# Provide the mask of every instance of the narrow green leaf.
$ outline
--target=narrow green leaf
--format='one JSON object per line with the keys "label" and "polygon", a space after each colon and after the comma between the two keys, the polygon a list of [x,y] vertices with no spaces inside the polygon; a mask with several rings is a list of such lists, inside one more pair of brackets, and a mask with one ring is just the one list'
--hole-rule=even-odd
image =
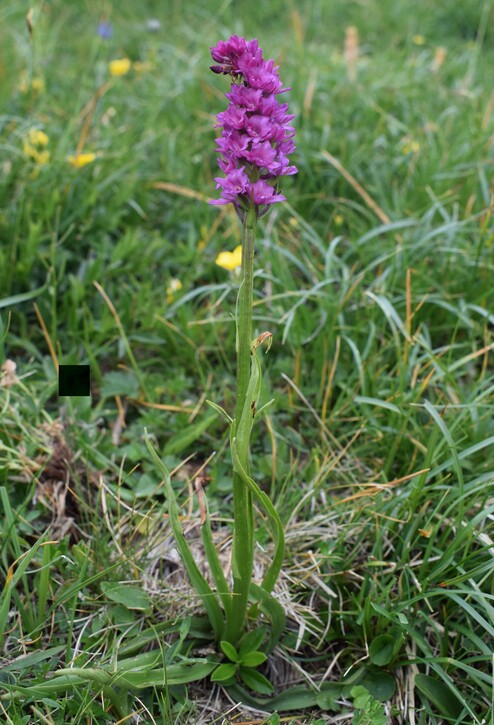
{"label": "narrow green leaf", "polygon": [[13,671],[21,671],[25,669],[32,669],[38,664],[46,660],[56,656],[65,649],[65,645],[59,645],[48,648],[45,650],[31,653],[22,657],[19,657],[8,663],[2,665],[2,671],[12,670]]}
{"label": "narrow green leaf", "polygon": [[50,269],[48,273],[47,278],[44,284],[40,287],[28,292],[22,293],[5,298],[0,301],[0,309],[7,307],[11,307],[17,304],[34,299],[39,296],[47,289],[50,279],[52,269]]}
{"label": "narrow green leaf", "polygon": [[355,403],[365,404],[386,409],[399,415],[403,414],[399,407],[392,403],[388,401],[370,397],[357,395],[354,399]]}
{"label": "narrow green leaf", "polygon": [[123,678],[117,680],[118,684],[129,689],[136,688],[143,689],[154,686],[169,686],[183,684],[204,679],[213,671],[217,665],[217,661],[201,660],[177,665],[171,665],[166,668],[139,672],[126,672]]}
{"label": "narrow green leaf", "polygon": [[240,662],[239,654],[234,646],[230,642],[226,641],[221,641],[220,644],[221,649],[231,662],[236,663]]}
{"label": "narrow green leaf", "polygon": [[209,400],[206,400],[206,403],[213,409],[230,425],[233,423],[233,420],[227,412],[222,407],[215,403]]}
{"label": "narrow green leaf", "polygon": [[248,388],[246,393],[245,402],[240,419],[235,427],[235,431],[232,430],[235,436],[240,461],[246,461],[248,456],[249,444],[254,419],[253,414],[252,404],[256,407],[260,395],[262,376],[261,366],[257,355],[255,352],[251,357],[251,370]]}
{"label": "narrow green leaf", "polygon": [[341,688],[335,683],[335,687],[330,689],[325,689],[318,693],[316,697],[316,703],[318,707],[322,710],[340,711],[341,707],[337,701],[341,694]]}
{"label": "narrow green leaf", "polygon": [[143,689],[156,686],[167,686],[183,684],[204,679],[217,667],[217,660],[193,659],[182,664],[172,665],[166,668],[138,671],[124,671],[110,672],[102,669],[90,668],[69,668],[57,670],[55,676],[41,683],[31,686],[14,685],[8,688],[12,691],[17,691],[40,699],[47,695],[68,691],[74,687],[91,682],[107,691],[112,689],[109,685],[114,685],[126,689]]}
{"label": "narrow green leaf", "polygon": [[420,673],[415,676],[415,684],[420,693],[426,697],[437,708],[441,715],[457,719],[462,711],[462,706],[453,691],[443,682],[431,676]]}
{"label": "narrow green leaf", "polygon": [[[45,543],[43,538],[39,538],[32,547],[18,558],[17,561],[10,566],[6,579],[4,588],[0,595],[0,643],[4,634],[9,612],[12,593],[17,584],[22,577],[41,546]],[[1,487],[0,493],[5,493],[4,487]]]}
{"label": "narrow green leaf", "polygon": [[105,582],[101,582],[101,589],[107,598],[132,610],[146,610],[150,608],[149,598],[146,592],[140,588],[128,586],[124,584]]}
{"label": "narrow green leaf", "polygon": [[120,657],[129,656],[135,653],[142,652],[144,648],[150,644],[155,642],[157,638],[173,633],[179,632],[181,637],[185,621],[187,624],[189,636],[201,640],[212,640],[212,635],[211,626],[207,616],[198,617],[194,616],[192,617],[187,617],[180,622],[172,624],[168,623],[156,624],[152,627],[142,630],[137,637],[131,639],[119,648],[118,653]]}
{"label": "narrow green leaf", "polygon": [[[435,407],[431,405],[429,401],[425,399],[424,403],[424,407],[434,420],[441,432],[449,448],[452,457],[453,467],[455,471],[458,483],[460,499],[459,508],[459,512],[462,512],[463,508],[462,498],[464,490],[464,481],[463,472],[458,453],[457,446],[450,431],[441,415]],[[459,517],[461,520],[461,515]]]}
{"label": "narrow green leaf", "polygon": [[264,699],[256,698],[244,688],[237,683],[229,688],[229,693],[237,700],[241,702],[269,712],[285,712],[295,710],[299,710],[314,707],[318,704],[318,698],[329,693],[335,699],[341,696],[342,690],[342,686],[337,683],[324,683],[321,687],[320,691],[313,691],[304,686],[294,686],[275,696],[268,699]]}
{"label": "narrow green leaf", "polygon": [[201,529],[201,534],[204,548],[217,593],[221,601],[226,617],[229,618],[232,606],[232,595],[221,564],[212,534],[207,496],[203,494],[204,507],[205,511],[205,519]]}
{"label": "narrow green leaf", "polygon": [[257,671],[258,670],[248,668],[240,667],[240,676],[243,681],[251,690],[264,694],[270,694],[275,690],[267,678]]}
{"label": "narrow green leaf", "polygon": [[268,616],[271,622],[271,628],[268,641],[264,649],[269,654],[274,648],[282,635],[286,621],[286,615],[282,606],[271,594],[255,583],[251,582],[250,587],[250,591],[254,600],[260,603],[261,611]]}
{"label": "narrow green leaf", "polygon": [[274,398],[269,401],[260,407],[256,412],[254,417],[254,421],[255,421],[263,415],[264,415],[267,410],[275,403],[275,399]]}
{"label": "narrow green leaf", "polygon": [[218,666],[211,676],[211,680],[214,682],[224,682],[231,679],[235,674],[237,669],[237,665],[233,663],[226,663]]}
{"label": "narrow green leaf", "polygon": [[207,613],[216,638],[220,639],[224,627],[224,623],[220,606],[209,585],[201,573],[196,563],[183,532],[178,513],[178,508],[171,483],[169,471],[151,444],[145,428],[145,444],[151,456],[163,474],[166,494],[167,498],[170,523],[175,540],[192,585],[200,596]]}
{"label": "narrow green leaf", "polygon": [[122,658],[116,658],[116,661],[109,664],[102,668],[110,672],[131,672],[146,668],[147,670],[151,670],[160,664],[164,664],[163,660],[164,656],[163,651],[155,649],[148,652],[144,652],[132,657]]}
{"label": "narrow green leaf", "polygon": [[239,653],[242,659],[248,652],[258,651],[260,647],[263,640],[266,634],[266,627],[262,626],[250,632],[245,635],[240,642]]}
{"label": "narrow green leaf", "polygon": [[265,653],[258,651],[252,651],[247,653],[243,656],[241,661],[243,666],[248,667],[257,667],[266,661],[267,657]]}
{"label": "narrow green leaf", "polygon": [[231,447],[234,469],[240,476],[244,482],[250,489],[254,497],[264,509],[270,522],[275,546],[275,551],[271,563],[264,576],[262,583],[262,588],[268,592],[272,591],[277,579],[283,563],[284,553],[284,534],[283,525],[279,516],[269,497],[247,473],[242,465],[238,448],[237,447],[237,439],[232,436],[231,443]]}
{"label": "narrow green leaf", "polygon": [[211,414],[202,418],[192,425],[187,425],[187,427],[171,437],[165,445],[165,451],[166,455],[176,455],[187,449],[201,437],[205,431],[207,431],[217,419],[216,414]]}

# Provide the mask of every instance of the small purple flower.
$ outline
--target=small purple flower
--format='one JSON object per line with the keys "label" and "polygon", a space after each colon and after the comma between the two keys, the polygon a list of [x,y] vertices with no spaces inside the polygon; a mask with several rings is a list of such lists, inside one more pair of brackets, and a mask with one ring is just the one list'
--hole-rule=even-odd
{"label": "small purple flower", "polygon": [[106,40],[111,38],[113,34],[113,29],[111,23],[103,19],[98,25],[97,34],[102,38]]}
{"label": "small purple flower", "polygon": [[286,199],[283,195],[277,194],[273,186],[266,181],[261,179],[252,184],[251,187],[252,199],[256,205],[265,205],[274,203],[280,201],[285,201]]}
{"label": "small purple flower", "polygon": [[253,114],[245,120],[245,129],[252,138],[257,138],[263,140],[272,138],[276,130],[270,118],[260,114]]}
{"label": "small purple flower", "polygon": [[210,67],[215,73],[230,75],[232,79],[231,91],[225,94],[229,102],[228,108],[217,115],[218,127],[222,128],[221,137],[216,140],[219,154],[218,165],[226,177],[216,178],[217,189],[221,188],[221,198],[210,203],[223,204],[233,203],[240,217],[254,204],[258,215],[264,213],[269,205],[281,201],[285,201],[285,197],[278,192],[277,181],[279,177],[297,173],[297,168],[289,163],[288,155],[296,149],[292,139],[296,131],[290,124],[294,116],[288,113],[288,104],[278,102],[278,95],[290,89],[283,87],[273,60],[264,61],[257,40],[248,41],[234,34],[228,41],[219,41],[211,50],[212,58],[218,64]]}
{"label": "small purple flower", "polygon": [[222,188],[222,198],[210,203],[217,204],[224,204],[234,202],[239,195],[246,194],[249,192],[249,178],[246,173],[245,170],[240,168],[231,172],[224,178],[220,177],[216,178],[217,184],[216,188]]}
{"label": "small purple flower", "polygon": [[262,91],[250,88],[244,85],[240,85],[232,84],[231,92],[224,95],[231,101],[231,103],[243,108],[248,111],[251,112],[257,111],[262,99]]}
{"label": "small purple flower", "polygon": [[250,163],[259,168],[264,168],[269,172],[275,171],[272,165],[276,163],[277,150],[268,142],[262,142],[255,144],[251,144],[251,150],[246,150],[244,156]]}

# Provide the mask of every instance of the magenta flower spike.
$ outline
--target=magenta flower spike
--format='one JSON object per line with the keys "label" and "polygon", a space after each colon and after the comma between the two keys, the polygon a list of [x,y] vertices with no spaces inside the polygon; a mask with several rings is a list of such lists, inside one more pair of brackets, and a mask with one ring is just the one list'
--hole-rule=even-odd
{"label": "magenta flower spike", "polygon": [[279,177],[297,173],[296,167],[290,164],[288,156],[295,148],[293,140],[295,130],[290,124],[294,116],[288,113],[288,104],[278,102],[278,95],[291,89],[283,87],[273,60],[264,61],[257,39],[248,41],[233,34],[228,41],[219,41],[211,50],[212,58],[217,64],[210,67],[214,73],[230,75],[232,79],[231,91],[225,94],[229,102],[228,109],[217,115],[218,127],[222,128],[222,135],[217,141],[219,156],[218,164],[225,176],[216,179],[218,189],[222,189],[220,198],[209,203],[219,205],[233,203],[241,221],[253,203],[257,217],[263,215],[273,203],[285,201],[285,197],[279,193]]}

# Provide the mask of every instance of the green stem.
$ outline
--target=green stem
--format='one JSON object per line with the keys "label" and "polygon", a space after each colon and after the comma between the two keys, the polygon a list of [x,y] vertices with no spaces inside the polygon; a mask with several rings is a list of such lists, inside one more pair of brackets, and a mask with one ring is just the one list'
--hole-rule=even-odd
{"label": "green stem", "polygon": [[[233,502],[234,524],[232,555],[233,578],[234,582],[232,608],[225,635],[226,640],[236,644],[242,635],[247,611],[249,591],[252,574],[254,554],[254,531],[252,494],[238,473],[234,471],[233,478]],[[237,430],[245,403],[249,384],[251,368],[252,315],[253,293],[253,266],[255,235],[257,218],[254,205],[252,203],[243,224],[241,281],[238,304],[237,335],[237,392],[235,414],[235,426]],[[238,451],[241,464],[245,470],[249,472],[249,441],[239,441]]]}

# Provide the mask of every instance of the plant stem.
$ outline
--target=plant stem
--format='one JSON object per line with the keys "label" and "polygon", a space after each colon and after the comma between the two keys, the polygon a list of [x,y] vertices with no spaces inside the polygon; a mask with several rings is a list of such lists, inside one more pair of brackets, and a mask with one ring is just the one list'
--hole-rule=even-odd
{"label": "plant stem", "polygon": [[[233,577],[234,581],[232,609],[225,638],[236,645],[243,632],[248,602],[249,588],[252,575],[254,552],[254,531],[252,495],[238,473],[234,471],[233,478],[233,502],[234,524],[232,555]],[[238,304],[237,337],[237,392],[235,414],[235,426],[237,430],[245,403],[250,377],[251,365],[252,314],[253,292],[253,266],[255,235],[257,218],[253,203],[246,215],[243,227],[241,281]],[[239,441],[238,450],[239,457],[244,470],[249,471],[249,448],[248,441]]]}

